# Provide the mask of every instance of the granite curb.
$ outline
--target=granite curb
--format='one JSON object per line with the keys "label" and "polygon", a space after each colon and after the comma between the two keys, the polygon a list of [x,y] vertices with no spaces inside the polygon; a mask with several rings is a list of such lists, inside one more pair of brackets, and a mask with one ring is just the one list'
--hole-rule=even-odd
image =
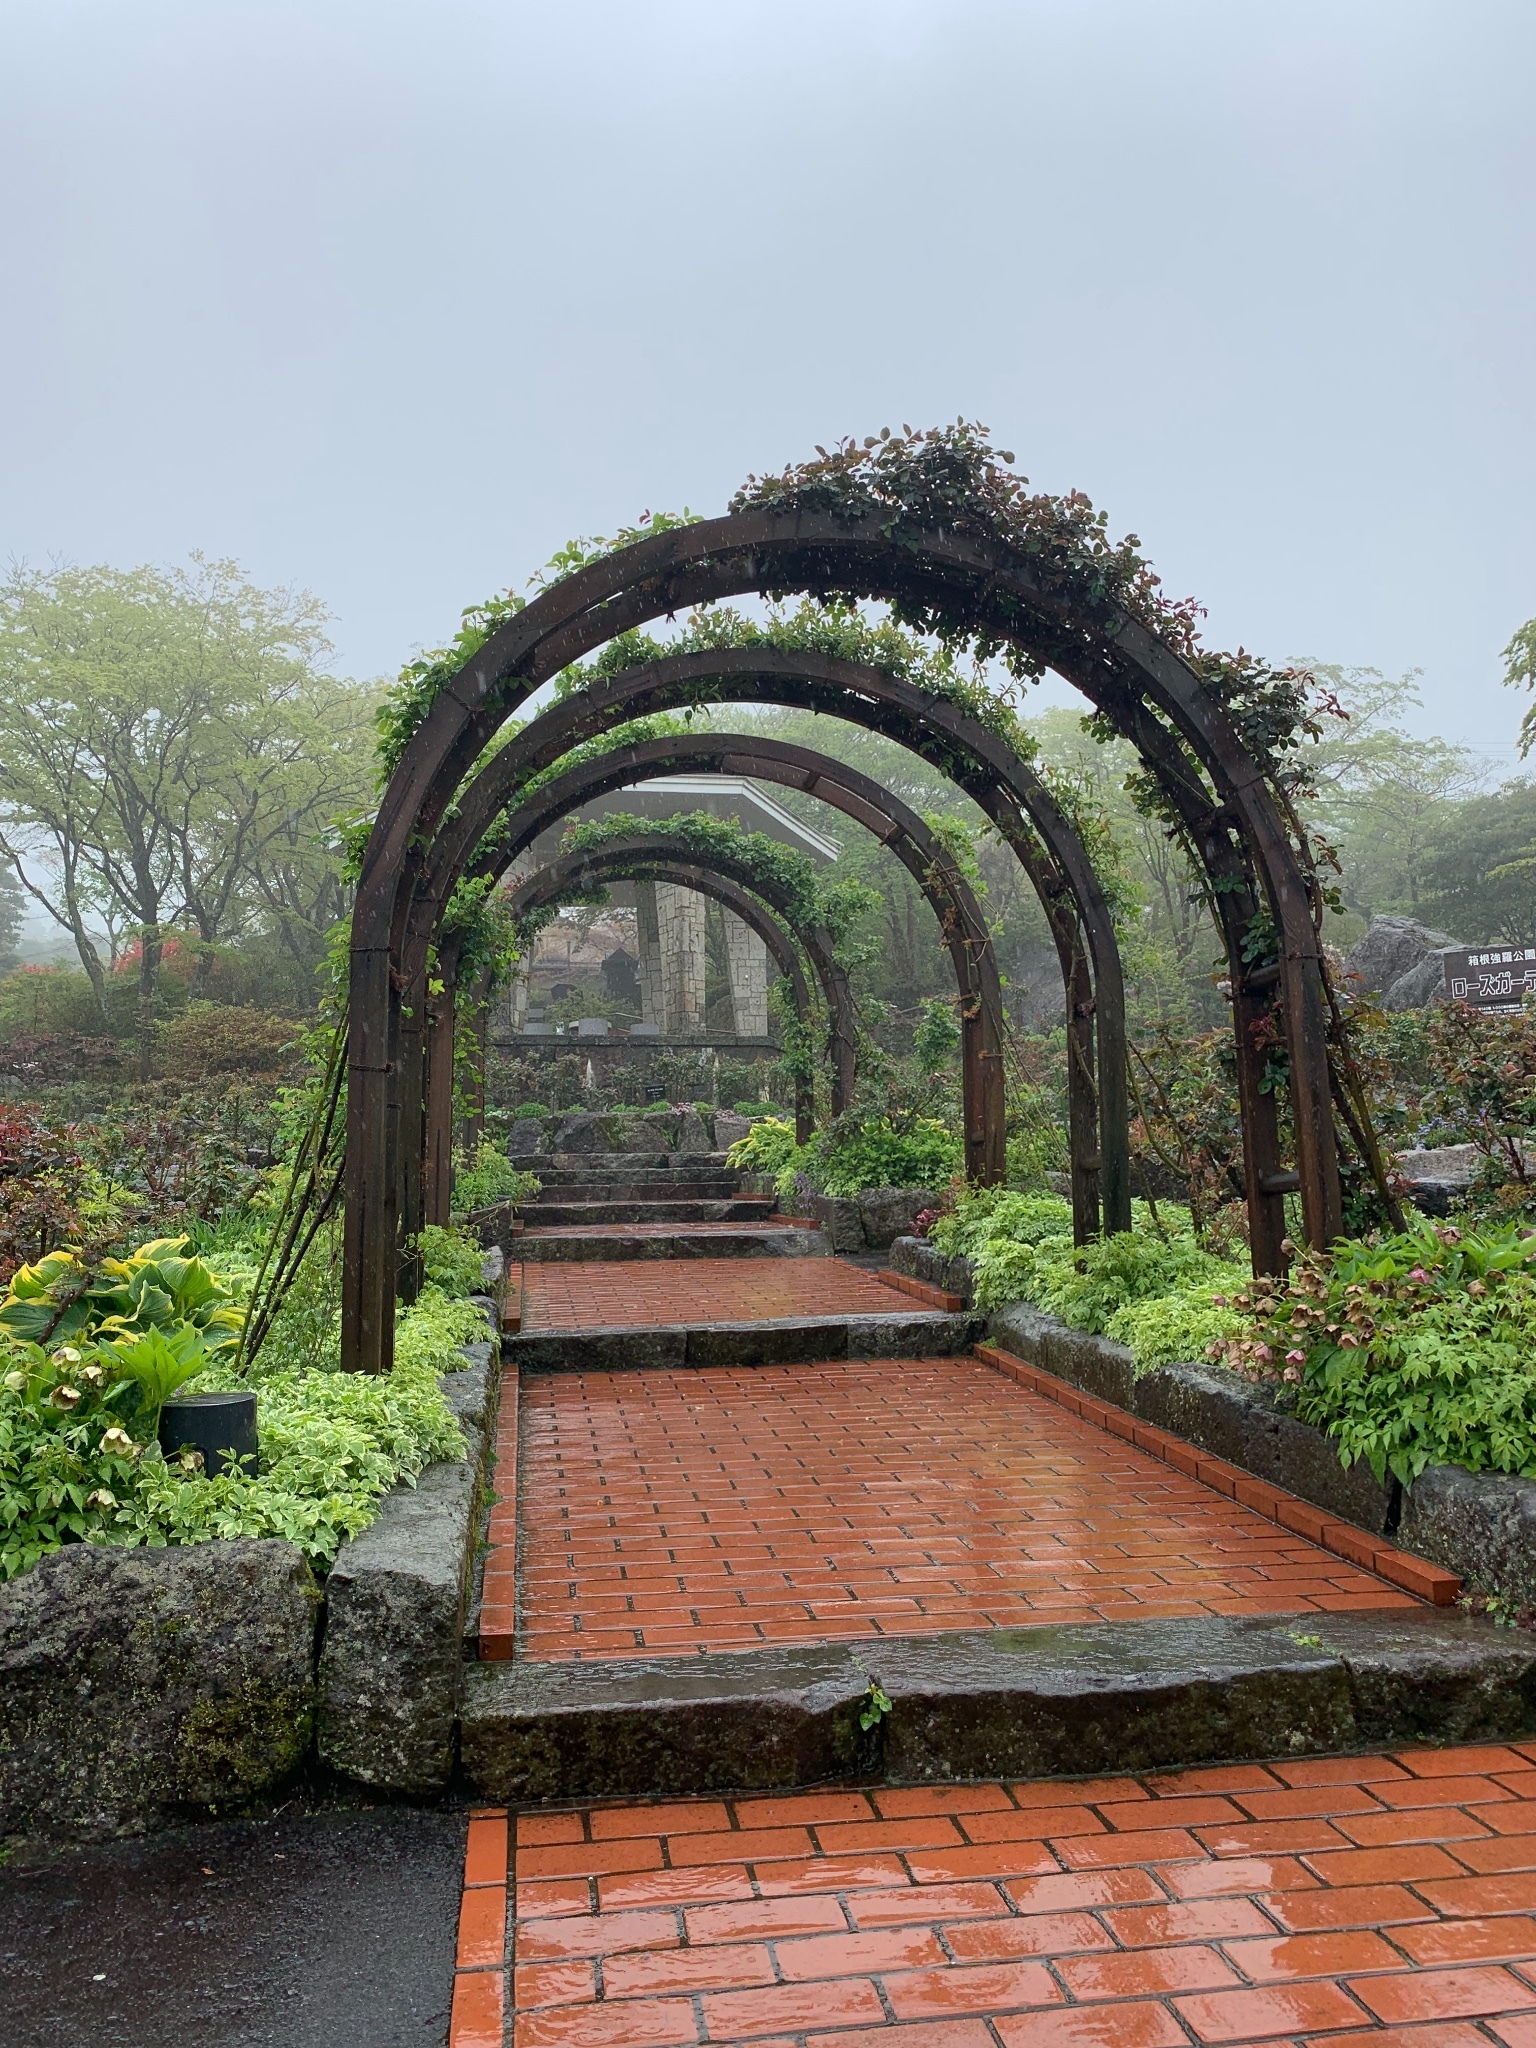
{"label": "granite curb", "polygon": [[318,1668],[317,1752],[322,1763],[365,1785],[416,1797],[445,1790],[454,1774],[465,1629],[474,1594],[491,1436],[494,1430],[501,1346],[494,1332],[494,1302],[480,1298],[491,1331],[486,1340],[460,1347],[467,1366],[441,1377],[444,1394],[466,1437],[465,1457],[427,1466],[412,1484],[401,1482],[385,1497],[371,1526],[343,1546],[326,1581],[326,1628]]}
{"label": "granite curb", "polygon": [[984,1319],[963,1315],[894,1313],[665,1325],[638,1325],[565,1331],[524,1331],[503,1341],[508,1361],[524,1372],[555,1373],[819,1363],[848,1359],[949,1356],[965,1353],[985,1330]]}
{"label": "granite curb", "polygon": [[1466,1586],[1515,1612],[1536,1607],[1536,1481],[1514,1475],[1472,1472],[1456,1466],[1430,1466],[1407,1488],[1377,1481],[1364,1461],[1346,1469],[1331,1438],[1287,1412],[1284,1391],[1256,1385],[1221,1367],[1181,1363],[1136,1374],[1131,1351],[1104,1338],[1076,1331],[1028,1303],[1014,1303],[992,1314],[990,1334],[999,1345],[1046,1373],[1322,1510],[1326,1516],[1392,1542],[1463,1580]]}
{"label": "granite curb", "polygon": [[594,1797],[786,1788],[835,1781],[911,1783],[1005,1776],[1034,1778],[1334,1753],[1376,1745],[1502,1740],[1536,1729],[1536,1641],[1484,1621],[1423,1609],[1254,1620],[1210,1617],[953,1632],[797,1649],[768,1648],[695,1657],[485,1664],[469,1668],[463,1709],[462,1754],[465,1773],[480,1798],[534,1803]]}

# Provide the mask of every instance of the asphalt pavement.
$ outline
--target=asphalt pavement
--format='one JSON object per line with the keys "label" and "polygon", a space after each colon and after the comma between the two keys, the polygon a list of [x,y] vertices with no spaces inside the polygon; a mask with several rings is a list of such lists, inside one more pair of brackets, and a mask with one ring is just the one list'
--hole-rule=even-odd
{"label": "asphalt pavement", "polygon": [[466,1830],[463,1812],[396,1807],[307,1810],[296,1804],[259,1818],[203,1823],[136,1840],[81,1846],[22,1845],[0,1869],[0,2040],[6,2048],[445,2048]]}

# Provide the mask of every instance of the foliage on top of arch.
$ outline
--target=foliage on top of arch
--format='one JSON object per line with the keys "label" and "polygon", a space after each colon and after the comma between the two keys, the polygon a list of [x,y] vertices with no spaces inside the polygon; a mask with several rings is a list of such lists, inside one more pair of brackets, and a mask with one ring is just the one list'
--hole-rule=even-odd
{"label": "foliage on top of arch", "polygon": [[[769,477],[751,477],[731,501],[731,511],[813,512],[853,523],[870,522],[879,533],[917,548],[924,532],[940,531],[1003,546],[1029,560],[1045,591],[1066,608],[1069,620],[1055,629],[1063,650],[1092,647],[1072,615],[1121,608],[1161,637],[1193,666],[1236,723],[1248,747],[1275,774],[1283,757],[1318,730],[1309,695],[1312,678],[1304,671],[1272,668],[1244,650],[1231,655],[1203,648],[1197,627],[1204,611],[1192,600],[1169,600],[1133,533],[1111,542],[1105,515],[1080,491],[1061,496],[1029,491],[1028,479],[1012,472],[1012,453],[992,450],[988,428],[960,418],[953,426],[844,440],[832,452],[818,446],[816,458]],[[891,599],[895,619],[983,662],[998,657],[1016,678],[1039,676],[1049,664],[1049,654],[1019,644],[1007,629],[1015,604],[1002,592],[990,593],[991,621],[978,620],[975,592],[949,598],[928,579]]]}
{"label": "foliage on top of arch", "polygon": [[473,657],[499,627],[526,607],[527,598],[510,591],[488,597],[464,610],[459,628],[449,645],[404,664],[395,683],[386,688],[375,715],[381,787],[389,781],[410,740],[443,689]]}
{"label": "foliage on top of arch", "polygon": [[540,590],[551,588],[622,549],[659,534],[700,523],[704,517],[685,506],[680,514],[645,511],[634,526],[622,527],[611,537],[592,536],[574,538],[552,556],[547,564],[530,579],[529,589]]}
{"label": "foliage on top of arch", "polygon": [[[555,684],[560,699],[635,668],[681,656],[745,650],[809,652],[877,669],[955,707],[1003,741],[1024,762],[1034,762],[1038,750],[1011,697],[988,686],[978,670],[964,674],[954,650],[931,641],[926,643],[888,616],[870,619],[849,598],[804,598],[791,610],[775,604],[766,619],[753,619],[728,604],[695,608],[682,632],[665,642],[637,629],[615,636],[589,661],[565,669]],[[716,702],[718,691],[706,676],[692,690],[690,711]]]}
{"label": "foliage on top of arch", "polygon": [[[444,688],[506,621],[526,608],[530,598],[512,589],[489,597],[463,611],[459,628],[448,645],[404,664],[395,683],[387,687],[375,715],[381,786],[389,781],[411,738]],[[552,587],[607,556],[652,535],[697,523],[701,516],[685,507],[682,514],[645,513],[634,527],[623,527],[612,537],[574,537],[530,579],[527,588],[534,593]]]}
{"label": "foliage on top of arch", "polygon": [[[788,904],[791,922],[801,930],[821,923],[837,941],[865,911],[870,893],[864,885],[846,880],[823,884],[809,859],[765,834],[746,831],[738,823],[702,812],[680,813],[665,821],[613,813],[569,827],[562,841],[562,854],[600,851],[624,838],[641,837],[683,845],[702,864],[757,877]],[[644,864],[645,854],[635,854],[636,864]],[[610,872],[623,873],[622,862]]]}

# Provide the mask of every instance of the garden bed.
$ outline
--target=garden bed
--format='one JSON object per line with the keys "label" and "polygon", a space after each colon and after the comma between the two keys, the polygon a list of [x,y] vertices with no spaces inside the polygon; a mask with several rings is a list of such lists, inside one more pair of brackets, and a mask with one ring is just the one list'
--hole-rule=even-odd
{"label": "garden bed", "polygon": [[460,1348],[463,1365],[437,1378],[455,1429],[455,1452],[399,1479],[343,1539],[322,1581],[300,1543],[276,1536],[130,1545],[99,1540],[65,1542],[0,1586],[0,1838],[26,1833],[126,1834],[234,1805],[268,1791],[310,1758],[370,1786],[418,1795],[446,1788],[455,1766],[462,1655],[500,1354],[494,1302],[482,1297],[473,1306],[483,1337]]}

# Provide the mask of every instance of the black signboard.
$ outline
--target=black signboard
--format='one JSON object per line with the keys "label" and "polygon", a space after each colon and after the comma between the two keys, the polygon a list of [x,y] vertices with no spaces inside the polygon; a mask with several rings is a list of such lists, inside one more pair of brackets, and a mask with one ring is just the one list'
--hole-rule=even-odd
{"label": "black signboard", "polygon": [[1452,949],[1443,955],[1446,997],[1486,1012],[1519,1012],[1528,993],[1536,992],[1536,948],[1514,948]]}

